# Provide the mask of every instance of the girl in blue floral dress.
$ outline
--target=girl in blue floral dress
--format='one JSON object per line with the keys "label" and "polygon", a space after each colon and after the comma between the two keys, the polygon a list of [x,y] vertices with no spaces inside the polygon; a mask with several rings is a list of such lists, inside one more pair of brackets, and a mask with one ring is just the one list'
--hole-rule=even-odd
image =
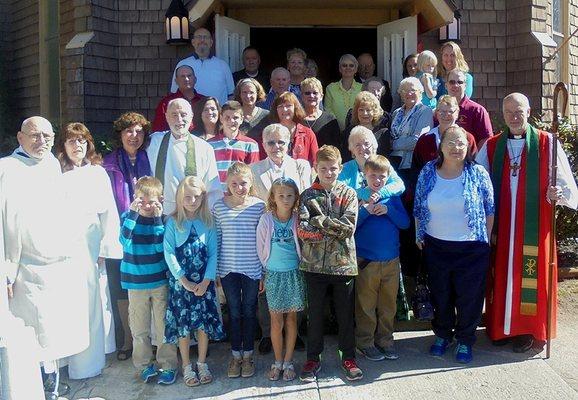
{"label": "girl in blue floral dress", "polygon": [[[166,223],[164,241],[165,258],[170,270],[168,303],[165,318],[165,343],[178,343],[182,361],[184,382],[188,386],[195,386],[212,382],[212,376],[206,361],[209,339],[219,340],[225,337],[219,311],[214,281],[216,276],[217,258],[217,236],[208,207],[206,189],[202,181],[194,176],[188,176],[180,184],[176,193],[176,209]],[[191,333],[195,335],[198,345],[198,360],[194,369],[189,357],[190,337]]]}

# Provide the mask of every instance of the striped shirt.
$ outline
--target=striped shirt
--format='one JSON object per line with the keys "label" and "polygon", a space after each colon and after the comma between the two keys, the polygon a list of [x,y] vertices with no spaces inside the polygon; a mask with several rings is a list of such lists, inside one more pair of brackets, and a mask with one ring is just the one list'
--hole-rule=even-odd
{"label": "striped shirt", "polygon": [[259,148],[257,142],[246,136],[239,135],[234,139],[230,139],[221,133],[207,141],[213,148],[220,180],[224,191],[226,191],[226,181],[228,168],[236,161],[242,162],[248,165],[259,161]]}
{"label": "striped shirt", "polygon": [[261,279],[263,268],[256,251],[256,231],[259,220],[265,209],[265,203],[256,197],[249,197],[249,206],[243,206],[231,208],[221,199],[216,202],[213,209],[217,229],[218,247],[218,258],[217,275],[222,278],[231,272],[243,274],[253,279]]}
{"label": "striped shirt", "polygon": [[164,226],[161,217],[145,217],[140,215],[135,211],[129,210],[121,215],[122,224],[120,236],[120,241],[123,247],[124,253],[120,268],[121,272],[121,285],[123,289],[141,290],[157,288],[167,283],[167,273],[168,269],[164,257],[163,244]]}

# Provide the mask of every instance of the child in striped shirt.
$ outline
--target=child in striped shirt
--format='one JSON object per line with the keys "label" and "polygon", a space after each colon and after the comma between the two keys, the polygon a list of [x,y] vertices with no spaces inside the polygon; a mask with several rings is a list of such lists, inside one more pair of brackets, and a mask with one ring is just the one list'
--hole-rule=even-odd
{"label": "child in striped shirt", "polygon": [[253,356],[257,300],[258,293],[263,290],[262,273],[263,268],[256,251],[256,233],[258,222],[265,209],[265,203],[253,195],[252,187],[253,181],[251,170],[248,166],[240,162],[234,162],[228,170],[227,181],[227,192],[224,198],[216,202],[213,209],[217,231],[218,245],[218,260],[217,273],[225,295],[229,313],[232,358],[229,363],[228,376],[232,378],[253,376],[255,371]]}
{"label": "child in striped shirt", "polygon": [[[122,223],[120,239],[124,252],[121,268],[121,284],[124,289],[128,289],[129,309],[129,322],[133,339],[133,364],[141,371],[140,378],[146,383],[152,378],[158,375],[158,384],[172,384],[176,381],[177,354],[175,345],[162,342],[165,329],[164,317],[167,306],[167,265],[165,261],[163,245],[164,226],[162,220],[162,196],[163,190],[161,182],[154,177],[144,176],[137,181],[134,190],[135,198],[130,207],[121,217]],[[161,367],[160,372],[155,365],[150,337],[152,311],[155,335],[159,341],[156,354],[156,360]]]}
{"label": "child in striped shirt", "polygon": [[222,127],[222,131],[207,141],[213,148],[220,180],[225,192],[227,189],[227,169],[235,162],[241,162],[247,164],[251,164],[259,161],[259,147],[256,141],[242,134],[239,129],[244,119],[242,105],[236,101],[228,101],[222,106],[221,111],[220,120]]}

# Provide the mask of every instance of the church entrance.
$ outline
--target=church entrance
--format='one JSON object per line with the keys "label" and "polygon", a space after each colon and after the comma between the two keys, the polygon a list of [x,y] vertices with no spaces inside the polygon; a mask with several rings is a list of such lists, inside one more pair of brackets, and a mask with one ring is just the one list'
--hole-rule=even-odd
{"label": "church entrance", "polygon": [[309,58],[313,59],[317,64],[319,69],[318,76],[324,87],[330,83],[339,80],[338,64],[339,58],[344,54],[349,53],[357,57],[360,53],[369,52],[376,60],[377,37],[376,28],[338,28],[328,27],[318,28],[314,27],[298,28],[272,28],[250,27],[251,45],[257,48],[261,55],[261,66],[267,72],[279,66],[287,67],[286,54],[287,50],[297,47],[303,49]]}

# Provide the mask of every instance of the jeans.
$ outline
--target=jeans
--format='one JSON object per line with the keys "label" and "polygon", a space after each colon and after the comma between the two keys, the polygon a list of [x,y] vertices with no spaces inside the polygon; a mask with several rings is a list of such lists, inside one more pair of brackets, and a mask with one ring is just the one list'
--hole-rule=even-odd
{"label": "jeans", "polygon": [[229,314],[230,324],[230,338],[232,351],[252,351],[254,348],[254,341],[257,319],[256,315],[259,286],[259,280],[252,279],[245,275],[231,272],[221,279],[221,284],[226,298]]}

